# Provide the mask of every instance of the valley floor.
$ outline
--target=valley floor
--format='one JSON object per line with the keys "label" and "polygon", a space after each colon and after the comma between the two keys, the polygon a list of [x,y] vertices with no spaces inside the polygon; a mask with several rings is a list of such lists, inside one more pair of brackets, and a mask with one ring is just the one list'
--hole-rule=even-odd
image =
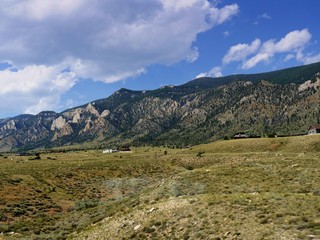
{"label": "valley floor", "polygon": [[320,135],[286,138],[232,140],[197,146],[188,149],[142,148],[133,149],[132,153],[103,154],[99,151],[89,151],[41,154],[38,160],[27,157],[9,155],[0,157],[0,233],[0,239],[315,239],[320,238],[320,145]]}

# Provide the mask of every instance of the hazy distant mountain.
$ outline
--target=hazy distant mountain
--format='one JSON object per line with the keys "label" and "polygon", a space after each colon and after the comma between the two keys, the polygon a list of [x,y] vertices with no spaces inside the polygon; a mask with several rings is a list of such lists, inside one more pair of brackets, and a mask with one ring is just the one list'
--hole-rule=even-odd
{"label": "hazy distant mountain", "polygon": [[133,91],[126,89],[121,89],[106,99],[101,99],[60,113],[50,112],[42,112],[36,115],[24,115],[0,120],[0,151],[26,150],[38,148],[62,146],[94,141],[95,145],[147,144],[185,146],[221,138],[228,137],[237,132],[242,131],[257,135],[268,135],[272,133],[283,135],[305,133],[309,125],[319,122],[320,104],[319,98],[320,78],[320,62],[309,65],[265,73],[248,75],[236,75],[218,78],[204,78],[196,79],[180,86],[168,86],[152,91]]}

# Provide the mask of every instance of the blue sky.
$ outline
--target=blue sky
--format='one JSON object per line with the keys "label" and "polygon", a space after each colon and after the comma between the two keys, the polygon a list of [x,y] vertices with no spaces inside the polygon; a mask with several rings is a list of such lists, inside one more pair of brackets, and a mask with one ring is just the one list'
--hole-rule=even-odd
{"label": "blue sky", "polygon": [[24,113],[35,114],[44,110],[52,110],[57,112],[98,99],[107,97],[120,88],[125,88],[137,90],[155,89],[168,84],[180,85],[197,77],[206,76],[216,77],[240,73],[253,73],[270,71],[320,61],[319,0],[302,1],[298,0],[258,0],[254,1],[242,0],[132,0],[128,1],[108,0],[103,1],[95,0],[1,0],[0,8],[0,119]]}

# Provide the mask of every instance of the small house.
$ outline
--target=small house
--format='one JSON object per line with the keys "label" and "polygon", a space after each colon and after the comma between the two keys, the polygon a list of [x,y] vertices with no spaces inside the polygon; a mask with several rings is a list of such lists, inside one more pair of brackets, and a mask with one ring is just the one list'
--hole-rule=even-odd
{"label": "small house", "polygon": [[104,152],[102,153],[111,153],[118,152],[118,150],[112,149],[106,149],[102,151]]}
{"label": "small house", "polygon": [[308,133],[309,135],[318,134],[320,133],[320,124],[314,124],[316,125],[311,125],[308,129]]}
{"label": "small house", "polygon": [[236,133],[234,136],[234,139],[237,139],[248,138],[248,135],[244,132],[238,132],[240,133]]}

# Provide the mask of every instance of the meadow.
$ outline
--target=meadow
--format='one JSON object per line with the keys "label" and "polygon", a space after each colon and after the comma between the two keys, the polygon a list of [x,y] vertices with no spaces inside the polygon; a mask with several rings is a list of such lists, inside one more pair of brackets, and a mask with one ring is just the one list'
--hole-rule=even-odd
{"label": "meadow", "polygon": [[181,149],[144,147],[132,149],[132,153],[121,153],[105,154],[97,150],[43,153],[38,156],[19,156],[12,154],[3,154],[0,159],[0,239],[233,239],[316,239],[320,237],[320,136],[302,136],[298,137],[227,140]]}

